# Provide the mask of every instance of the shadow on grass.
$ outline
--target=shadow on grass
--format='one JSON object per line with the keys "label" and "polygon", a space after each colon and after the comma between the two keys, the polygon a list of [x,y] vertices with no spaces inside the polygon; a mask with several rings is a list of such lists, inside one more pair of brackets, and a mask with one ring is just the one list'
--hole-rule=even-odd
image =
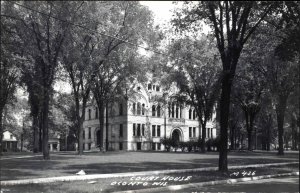
{"label": "shadow on grass", "polygon": [[[139,152],[119,152],[111,152],[101,153],[103,152],[90,153],[85,156],[80,156],[72,154],[57,155],[55,154],[51,155],[51,160],[45,160],[41,157],[34,157],[22,159],[1,160],[1,180],[7,180],[42,177],[48,177],[70,175],[75,175],[78,171],[83,170],[88,174],[124,173],[125,172],[151,171],[156,170],[185,169],[213,167],[218,167],[218,158],[212,158],[212,156],[204,157],[200,158],[202,154],[199,153],[199,159],[181,159],[171,159],[166,162],[160,162],[159,159],[159,154],[152,152],[155,157],[158,161],[151,161],[127,162],[118,160],[114,162],[104,163],[97,163],[97,160],[101,159],[102,156],[106,156],[122,154],[128,154],[133,161],[135,154],[139,154]],[[243,165],[252,164],[275,163],[290,161],[287,159],[271,159],[275,156],[261,156],[256,153],[243,155],[235,152],[230,154],[230,156],[238,156],[236,157],[228,158],[229,165]],[[174,154],[175,157],[178,154],[194,154],[196,153],[173,152],[165,152],[168,154]],[[214,155],[218,152],[210,152],[206,155]],[[96,159],[97,155],[100,157]]]}

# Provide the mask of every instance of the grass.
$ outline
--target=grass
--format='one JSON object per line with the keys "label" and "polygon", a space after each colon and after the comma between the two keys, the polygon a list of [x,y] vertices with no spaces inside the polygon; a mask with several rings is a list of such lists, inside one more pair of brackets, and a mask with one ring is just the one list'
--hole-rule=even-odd
{"label": "grass", "polygon": [[[51,154],[51,160],[42,160],[42,156],[29,158],[0,160],[1,164],[1,180],[9,180],[48,177],[75,175],[79,170],[83,170],[88,174],[120,173],[125,172],[131,172],[157,170],[178,169],[184,169],[210,167],[218,167],[218,152],[210,152],[206,154],[192,153],[155,152],[109,152],[107,153],[88,153],[82,156],[75,155],[74,153],[64,154]],[[299,161],[298,155],[293,155],[277,156],[275,153],[266,155],[259,153],[247,152],[249,153],[230,152],[228,159],[229,165],[242,165],[266,163],[274,163],[294,161]]]}
{"label": "grass", "polygon": [[[94,179],[95,183],[89,184],[90,181],[84,181],[62,182],[47,184],[37,184],[25,185],[9,186],[3,187],[4,193],[6,189],[8,192],[23,192],[38,193],[36,192],[53,193],[65,192],[70,193],[84,193],[109,192],[125,190],[135,190],[153,187],[159,187],[159,185],[152,187],[153,181],[142,181],[148,183],[147,187],[141,184],[142,185],[128,185],[128,183],[132,181],[130,177],[125,178],[121,178],[103,179],[95,180]],[[236,176],[230,175],[233,173],[247,171],[255,171],[255,176],[285,173],[294,171],[298,171],[299,164],[292,164],[287,166],[281,167],[250,168],[239,170],[231,170],[227,173],[221,173],[216,171],[196,172],[192,172],[181,174],[160,175],[154,176],[159,178],[155,181],[162,182],[164,177],[182,177],[186,180],[188,176],[192,176],[189,180],[181,181],[167,180],[167,185],[177,185],[179,184],[194,183],[210,181],[219,180],[244,177],[242,176]],[[110,185],[114,182],[126,182],[126,185]]]}

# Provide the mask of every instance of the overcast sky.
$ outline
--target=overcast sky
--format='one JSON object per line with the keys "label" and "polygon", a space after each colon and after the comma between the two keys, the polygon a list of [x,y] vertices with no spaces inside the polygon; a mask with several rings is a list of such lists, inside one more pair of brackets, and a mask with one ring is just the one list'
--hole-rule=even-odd
{"label": "overcast sky", "polygon": [[149,8],[154,14],[154,20],[155,24],[163,24],[169,21],[171,21],[170,20],[172,16],[172,11],[175,7],[175,5],[171,3],[173,2],[171,1],[140,1],[141,4],[149,7]]}

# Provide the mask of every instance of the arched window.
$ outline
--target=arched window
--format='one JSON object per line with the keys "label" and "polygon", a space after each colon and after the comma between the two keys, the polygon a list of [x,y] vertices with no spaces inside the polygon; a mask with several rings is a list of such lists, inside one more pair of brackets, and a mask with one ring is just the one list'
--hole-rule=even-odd
{"label": "arched window", "polygon": [[174,110],[175,106],[176,105],[172,104],[172,116],[174,119]]}
{"label": "arched window", "polygon": [[142,104],[142,115],[146,114],[145,113],[145,104]]}
{"label": "arched window", "polygon": [[159,104],[157,107],[157,117],[158,117],[162,116],[159,114],[161,114],[160,110],[161,112],[161,108]]}
{"label": "arched window", "polygon": [[141,103],[137,103],[137,115],[141,115]]}
{"label": "arched window", "polygon": [[192,109],[189,109],[189,119],[192,119]]}
{"label": "arched window", "polygon": [[88,109],[88,117],[90,121],[91,119],[91,109]]}
{"label": "arched window", "polygon": [[194,108],[193,113],[193,120],[195,120],[196,116],[196,112]]}
{"label": "arched window", "polygon": [[176,118],[178,118],[179,110],[179,108],[177,104],[176,106]]}
{"label": "arched window", "polygon": [[96,107],[95,116],[96,120],[98,117],[98,108]]}
{"label": "arched window", "polygon": [[182,106],[178,107],[180,108],[179,110],[180,116],[179,114],[179,118],[182,118]]}
{"label": "arched window", "polygon": [[135,116],[136,112],[136,103],[133,103],[133,113]]}
{"label": "arched window", "polygon": [[169,102],[168,106],[168,110],[169,118],[171,117],[171,104]]}
{"label": "arched window", "polygon": [[155,113],[156,110],[155,105],[152,105],[152,116],[155,116],[156,112]]}

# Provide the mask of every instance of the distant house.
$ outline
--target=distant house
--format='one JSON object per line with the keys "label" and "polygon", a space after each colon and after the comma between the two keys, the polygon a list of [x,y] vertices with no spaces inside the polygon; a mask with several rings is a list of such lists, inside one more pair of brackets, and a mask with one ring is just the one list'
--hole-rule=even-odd
{"label": "distant house", "polygon": [[49,134],[48,147],[50,152],[56,151],[60,151],[60,136],[56,133],[52,134],[52,133]]}
{"label": "distant house", "polygon": [[3,150],[4,151],[17,151],[17,144],[18,142],[16,138],[11,132],[7,131],[6,130],[3,134],[2,144]]}

